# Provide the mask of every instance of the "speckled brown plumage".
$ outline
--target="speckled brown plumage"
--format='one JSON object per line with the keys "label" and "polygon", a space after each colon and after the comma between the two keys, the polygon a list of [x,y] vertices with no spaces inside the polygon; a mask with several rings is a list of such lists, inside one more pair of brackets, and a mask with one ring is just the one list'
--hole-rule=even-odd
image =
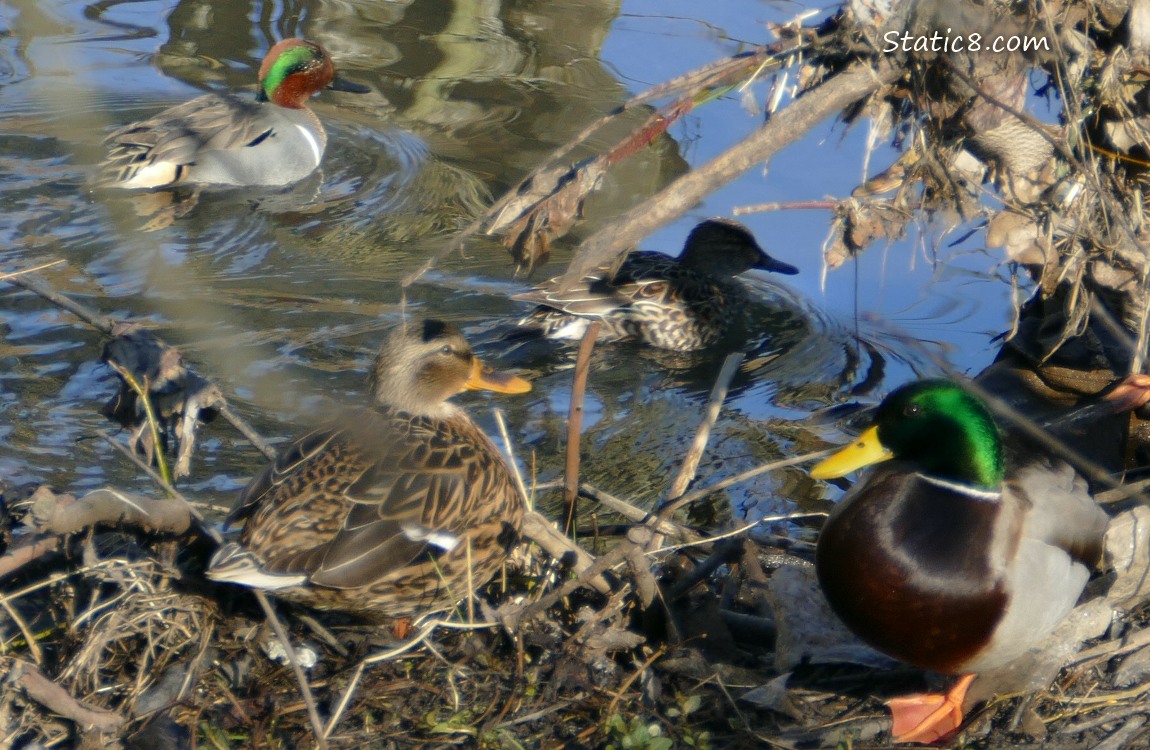
{"label": "speckled brown plumage", "polygon": [[656,347],[678,351],[691,351],[706,348],[733,334],[745,334],[749,296],[744,285],[733,277],[754,268],[792,275],[797,269],[768,256],[744,225],[727,219],[710,219],[699,224],[688,237],[681,257],[675,258],[657,252],[633,251],[613,273],[609,268],[588,277],[576,288],[560,292],[554,279],[534,291],[518,295],[514,298],[540,304],[519,325],[539,331],[549,338],[579,338],[590,319],[601,320],[600,341],[638,340]]}
{"label": "speckled brown plumage", "polygon": [[[247,520],[239,541],[222,547],[212,562],[209,577],[272,590],[279,597],[317,608],[390,616],[407,616],[448,607],[494,576],[518,533],[525,503],[496,447],[462,410],[428,395],[426,414],[396,406],[395,402],[419,402],[414,384],[396,389],[404,372],[431,391],[455,392],[463,389],[466,373],[480,370],[465,342],[453,328],[417,336],[416,354],[402,352],[395,336],[385,346],[375,373],[376,404],[342,420],[340,426],[317,430],[294,441],[247,486],[229,520]],[[488,386],[521,393],[526,382],[485,374]]]}

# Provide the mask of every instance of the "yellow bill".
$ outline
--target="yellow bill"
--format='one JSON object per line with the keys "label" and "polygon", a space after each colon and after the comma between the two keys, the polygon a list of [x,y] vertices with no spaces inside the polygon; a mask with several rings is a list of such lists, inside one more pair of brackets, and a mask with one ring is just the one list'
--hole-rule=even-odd
{"label": "yellow bill", "polygon": [[857,440],[815,465],[808,474],[815,479],[828,479],[837,478],[867,466],[890,459],[894,456],[879,440],[877,426],[872,426],[863,432]]}
{"label": "yellow bill", "polygon": [[501,393],[512,394],[528,393],[533,388],[529,382],[520,377],[497,371],[483,365],[480,360],[474,359],[468,379],[465,383],[465,388],[469,390],[488,390]]}

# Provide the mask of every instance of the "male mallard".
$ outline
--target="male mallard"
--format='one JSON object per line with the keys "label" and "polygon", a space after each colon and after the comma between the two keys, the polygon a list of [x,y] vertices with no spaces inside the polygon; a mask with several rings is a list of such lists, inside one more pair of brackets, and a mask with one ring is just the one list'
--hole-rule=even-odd
{"label": "male mallard", "polygon": [[641,251],[631,252],[613,274],[607,268],[585,278],[577,288],[560,294],[554,278],[540,288],[513,298],[538,303],[539,307],[520,322],[520,326],[541,331],[546,338],[579,339],[593,318],[602,321],[599,341],[616,341],[634,338],[660,348],[678,351],[693,351],[711,346],[733,331],[737,322],[745,319],[748,296],[744,287],[732,277],[754,268],[788,275],[797,273],[797,268],[772,258],[760,247],[749,230],[739,222],[715,217],[699,224],[689,234],[680,257],[674,258],[657,252]]}
{"label": "male mallard", "polygon": [[321,609],[401,617],[448,607],[491,578],[518,534],[525,503],[497,449],[462,409],[446,400],[465,389],[486,389],[504,393],[529,392],[528,381],[484,369],[457,328],[433,320],[399,327],[383,344],[370,377],[374,406],[294,441],[246,487],[228,520],[248,519],[238,543],[225,544],[214,556],[207,571],[210,578],[273,591],[279,597]]}
{"label": "male mallard", "polygon": [[874,422],[855,442],[814,467],[810,476],[821,479],[838,477],[880,461],[835,507],[820,534],[816,558],[817,576],[833,609],[854,632],[877,649],[920,668],[964,676],[947,696],[914,696],[890,702],[898,741],[934,741],[960,725],[963,699],[975,672],[991,670],[1009,663],[1047,636],[1073,607],[1100,555],[1107,517],[1089,496],[1085,482],[1066,464],[1035,451],[1005,449],[1001,433],[985,404],[965,387],[947,380],[927,380],[898,388],[879,405]]}
{"label": "male mallard", "polygon": [[331,57],[319,44],[293,37],[271,47],[259,69],[259,92],[254,103],[225,94],[207,94],[163,111],[149,119],[120,128],[105,138],[110,150],[101,167],[98,184],[103,187],[126,188],[161,188],[181,184],[205,184],[235,186],[283,186],[299,181],[319,167],[328,137],[318,117],[308,107],[308,100],[324,88],[360,93],[368,91],[366,87],[337,79]]}

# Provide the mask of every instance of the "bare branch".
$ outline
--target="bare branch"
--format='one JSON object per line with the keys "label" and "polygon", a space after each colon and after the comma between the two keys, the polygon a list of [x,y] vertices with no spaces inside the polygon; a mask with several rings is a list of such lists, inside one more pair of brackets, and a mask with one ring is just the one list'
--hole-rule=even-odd
{"label": "bare branch", "polygon": [[589,370],[590,356],[601,326],[600,320],[594,320],[588,326],[580,344],[576,362],[568,417],[564,493],[564,506],[566,514],[564,532],[570,535],[575,527],[575,521],[579,481],[581,433],[584,397]]}
{"label": "bare branch", "polygon": [[152,532],[184,534],[192,527],[194,520],[192,512],[185,504],[165,499],[159,500],[124,491],[108,488],[92,491],[79,500],[74,500],[68,495],[56,495],[42,486],[32,497],[31,516],[34,527],[42,533],[63,535],[77,532],[97,524],[119,525],[128,524]]}
{"label": "bare branch", "polygon": [[756,165],[768,160],[786,146],[798,140],[820,122],[898,78],[903,72],[884,59],[878,65],[870,61],[859,62],[798,99],[779,112],[757,132],[705,165],[676,180],[657,194],[601,229],[581,245],[578,252],[559,282],[561,291],[568,291],[592,270],[609,264],[622,252],[633,246],[638,240],[682,214],[710,193],[733,180]]}
{"label": "bare branch", "polygon": [[47,678],[34,664],[15,658],[0,658],[0,671],[7,671],[5,682],[22,690],[33,700],[55,713],[74,722],[86,731],[96,730],[101,732],[114,733],[122,729],[126,722],[126,718],[114,712],[88,706],[78,700],[60,685]]}

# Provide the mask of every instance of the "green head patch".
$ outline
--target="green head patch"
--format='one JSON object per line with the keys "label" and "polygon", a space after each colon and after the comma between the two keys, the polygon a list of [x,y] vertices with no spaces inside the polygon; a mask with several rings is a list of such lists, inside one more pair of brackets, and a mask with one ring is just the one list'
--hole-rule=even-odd
{"label": "green head patch", "polygon": [[988,408],[983,401],[958,383],[947,380],[926,380],[904,386],[891,393],[877,409],[875,420],[880,441],[896,458],[917,464],[924,473],[964,484],[991,490],[998,489],[1003,479],[1005,462],[1001,434]]}

